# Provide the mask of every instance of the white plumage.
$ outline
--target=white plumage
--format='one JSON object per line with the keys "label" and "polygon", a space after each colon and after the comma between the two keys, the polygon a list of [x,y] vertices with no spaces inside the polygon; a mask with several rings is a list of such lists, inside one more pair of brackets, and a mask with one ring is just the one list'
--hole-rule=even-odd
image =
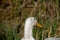
{"label": "white plumage", "polygon": [[26,19],[24,29],[24,37],[20,40],[36,40],[33,38],[32,29],[33,31],[33,26],[36,25],[40,27],[42,27],[42,26],[38,24],[36,18],[32,17],[30,17]]}

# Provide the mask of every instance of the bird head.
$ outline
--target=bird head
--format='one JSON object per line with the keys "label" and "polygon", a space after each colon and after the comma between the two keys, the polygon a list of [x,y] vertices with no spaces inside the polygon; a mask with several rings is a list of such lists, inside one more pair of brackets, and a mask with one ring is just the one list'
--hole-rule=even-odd
{"label": "bird head", "polygon": [[33,26],[35,26],[35,25],[39,27],[42,27],[42,25],[38,23],[36,18],[34,17],[29,17],[28,19],[27,17],[26,24]]}

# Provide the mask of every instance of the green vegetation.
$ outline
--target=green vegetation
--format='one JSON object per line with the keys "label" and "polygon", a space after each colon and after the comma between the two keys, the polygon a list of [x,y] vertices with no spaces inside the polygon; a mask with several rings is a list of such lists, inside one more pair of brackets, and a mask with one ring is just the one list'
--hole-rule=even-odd
{"label": "green vegetation", "polygon": [[32,16],[36,17],[38,22],[43,25],[43,28],[40,28],[34,27],[33,31],[33,35],[36,40],[44,40],[45,38],[52,37],[60,37],[60,0],[27,0],[29,1],[23,0],[24,1],[20,0],[1,0],[0,3],[0,40],[19,40],[23,37],[24,29],[24,23],[26,19],[27,18],[31,16]]}

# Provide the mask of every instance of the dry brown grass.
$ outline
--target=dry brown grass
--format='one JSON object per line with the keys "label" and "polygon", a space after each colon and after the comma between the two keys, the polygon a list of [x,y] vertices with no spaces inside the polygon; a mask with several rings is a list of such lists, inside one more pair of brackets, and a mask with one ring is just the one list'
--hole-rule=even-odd
{"label": "dry brown grass", "polygon": [[[54,0],[50,0],[48,1],[48,0],[44,0],[43,2],[42,0],[35,0],[35,1],[34,0],[33,1],[31,0],[31,1],[28,0],[28,1],[27,0],[8,0],[8,1],[6,0],[6,1],[3,0],[1,1],[1,5],[0,5],[0,23],[1,25],[4,25],[4,26],[1,26],[1,29],[6,29],[5,31],[2,32],[2,30],[0,31],[0,33],[2,36],[3,32],[5,33],[5,34],[4,34],[6,37],[9,37],[9,36],[7,36],[5,35],[6,34],[5,31],[7,32],[6,30],[9,30],[12,31],[13,33],[10,33],[13,34],[12,36],[14,36],[14,38],[16,38],[15,40],[18,40],[18,39],[23,37],[24,30],[23,29],[24,29],[24,22],[25,22],[26,18],[30,17],[30,16],[33,16],[36,17],[39,23],[41,23],[43,25],[43,29],[40,29],[40,28],[35,28],[33,29],[33,33],[34,35],[33,35],[36,40],[44,40],[44,38],[47,38],[47,37],[60,37],[60,7],[59,6],[60,3],[59,4],[57,0],[55,1]],[[10,29],[6,29],[6,27],[9,27]],[[14,32],[15,30],[16,32]],[[14,35],[13,33],[15,33]],[[9,39],[9,38],[6,38]],[[7,26],[5,27],[5,26]],[[2,27],[4,27],[2,28]],[[17,38],[17,37],[19,37]],[[11,30],[10,30],[11,29]],[[13,31],[12,30],[13,30]],[[36,33],[35,32],[36,32]],[[8,33],[9,34],[9,33]],[[11,37],[11,36],[10,37]],[[12,39],[11,40],[12,40]]]}

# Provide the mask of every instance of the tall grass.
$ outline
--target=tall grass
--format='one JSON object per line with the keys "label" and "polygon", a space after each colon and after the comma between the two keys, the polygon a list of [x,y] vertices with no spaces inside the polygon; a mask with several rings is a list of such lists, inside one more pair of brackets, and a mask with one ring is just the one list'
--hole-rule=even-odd
{"label": "tall grass", "polygon": [[[2,40],[19,40],[23,37],[24,33],[24,23],[26,19],[27,18],[31,16],[33,16],[37,18],[37,21],[43,25],[43,28],[40,28],[34,27],[33,32],[33,37],[37,40],[44,40],[45,38],[52,37],[60,37],[60,10],[59,3],[60,5],[59,0],[30,0],[32,1],[27,0],[29,1],[23,0],[24,1],[20,0],[9,0],[9,4],[8,2],[9,6],[5,9],[1,8],[3,10],[0,10],[0,14],[1,12],[0,17],[0,35],[1,33],[0,38]],[[5,0],[3,0],[3,1],[4,1]],[[3,7],[3,6],[2,5],[2,7]],[[2,13],[2,11],[3,11],[3,12]],[[3,13],[5,14],[2,14]],[[4,35],[4,36],[3,37],[3,35]]]}

